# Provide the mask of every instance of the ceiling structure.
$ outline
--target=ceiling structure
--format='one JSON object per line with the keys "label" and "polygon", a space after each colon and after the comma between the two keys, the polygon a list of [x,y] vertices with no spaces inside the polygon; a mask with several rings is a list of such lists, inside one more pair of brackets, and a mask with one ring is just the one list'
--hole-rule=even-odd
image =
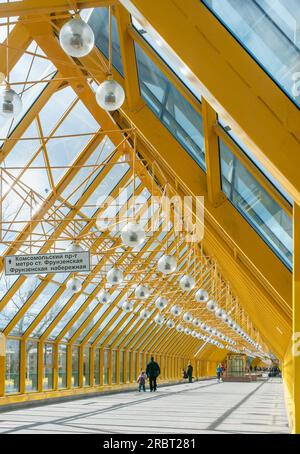
{"label": "ceiling structure", "polygon": [[[283,359],[288,347],[292,331],[293,201],[300,201],[300,190],[298,173],[300,132],[297,120],[298,108],[211,13],[206,2],[188,0],[183,12],[180,0],[165,0],[155,9],[151,0],[85,0],[79,1],[45,0],[42,7],[34,0],[0,3],[1,31],[0,70],[4,75],[10,72],[10,86],[22,95],[23,111],[13,122],[1,122],[1,230],[0,329],[7,338],[74,345],[87,345],[171,354],[188,357],[222,360],[228,351],[199,338],[168,328],[167,321],[171,319],[185,327],[192,326],[182,320],[182,312],[187,312],[229,337],[240,351],[251,346],[203,305],[195,302],[194,292],[202,287],[264,351]],[[74,294],[66,287],[70,274],[9,277],[3,271],[3,257],[7,255],[64,251],[73,240],[92,254],[92,272],[77,275],[82,282],[82,292]],[[176,208],[172,208],[168,231],[163,231],[164,206],[153,204],[151,196],[176,196],[204,196],[204,238],[197,244],[186,243],[186,232],[174,232]],[[96,45],[88,56],[78,59],[67,56],[58,42],[59,31],[77,9],[94,30]],[[109,73],[109,46],[108,7],[112,10],[112,71],[114,79],[124,87],[126,98],[122,108],[109,114],[96,103],[95,89]],[[132,250],[121,243],[119,229],[113,218],[117,212],[121,220],[134,217],[145,227],[147,239],[144,245]],[[156,271],[157,260],[166,252],[177,255],[178,263],[176,274],[162,278]],[[106,273],[114,264],[123,268],[125,279],[122,285],[110,288],[106,282]],[[154,323],[156,296],[165,296],[169,301],[163,326]],[[187,294],[179,289],[178,278],[189,271],[197,281],[195,290]],[[135,299],[134,290],[139,283],[146,283],[153,292],[147,302]],[[110,290],[113,302],[109,305],[100,304],[96,296],[104,285]],[[121,307],[125,300],[134,301],[134,312],[125,313]],[[154,232],[150,231],[151,218],[158,212],[159,228]],[[101,232],[99,224],[107,217],[113,227]],[[121,192],[118,206],[109,205],[108,198]],[[176,319],[169,310],[175,304],[183,309]],[[139,318],[142,307],[149,307],[150,319]],[[133,196],[143,197],[144,203],[133,204]],[[281,151],[283,145],[289,152],[290,163]],[[193,222],[202,223],[194,215]]]}

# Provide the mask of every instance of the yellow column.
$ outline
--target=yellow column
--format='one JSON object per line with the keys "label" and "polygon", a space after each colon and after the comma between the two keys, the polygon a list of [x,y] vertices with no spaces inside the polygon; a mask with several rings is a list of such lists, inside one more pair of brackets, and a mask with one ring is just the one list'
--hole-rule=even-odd
{"label": "yellow column", "polygon": [[43,349],[44,343],[41,341],[39,341],[38,344],[38,392],[42,392],[43,390],[43,382],[44,376],[43,372],[44,368],[44,353]]}
{"label": "yellow column", "polygon": [[[293,236],[294,240],[293,257],[293,324],[294,342],[299,339],[297,333],[300,333],[300,208],[295,202],[294,206],[293,225]],[[295,350],[293,355],[294,377],[294,394],[293,398],[294,402],[294,427],[293,432],[296,434],[300,434],[300,352]]]}
{"label": "yellow column", "polygon": [[4,335],[5,334],[0,333],[0,397],[5,395],[5,368],[6,350],[6,339]]}

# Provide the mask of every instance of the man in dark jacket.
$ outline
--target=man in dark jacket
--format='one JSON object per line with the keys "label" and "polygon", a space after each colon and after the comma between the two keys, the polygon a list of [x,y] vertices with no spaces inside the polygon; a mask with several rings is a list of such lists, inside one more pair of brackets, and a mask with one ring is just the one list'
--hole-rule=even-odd
{"label": "man in dark jacket", "polygon": [[155,362],[153,357],[151,357],[151,359],[147,366],[146,370],[146,374],[149,379],[150,385],[150,391],[156,391],[157,387],[157,383],[156,382],[157,378],[160,374],[160,370],[159,365]]}
{"label": "man in dark jacket", "polygon": [[189,383],[192,383],[193,373],[193,368],[191,364],[189,364],[187,370],[187,374],[189,381]]}

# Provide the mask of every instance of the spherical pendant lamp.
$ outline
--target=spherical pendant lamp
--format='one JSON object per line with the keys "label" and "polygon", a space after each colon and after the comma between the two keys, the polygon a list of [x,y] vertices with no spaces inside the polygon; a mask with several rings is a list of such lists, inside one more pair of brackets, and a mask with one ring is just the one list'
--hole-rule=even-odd
{"label": "spherical pendant lamp", "polygon": [[0,115],[8,119],[17,117],[20,113],[22,109],[22,102],[20,96],[13,90],[7,85],[0,87]]}
{"label": "spherical pendant lamp", "polygon": [[168,300],[166,298],[162,297],[158,297],[156,300],[155,304],[156,308],[160,310],[161,311],[167,306],[168,302]]}
{"label": "spherical pendant lamp", "polygon": [[215,301],[213,300],[209,300],[206,305],[206,307],[209,311],[213,311],[212,312],[216,310],[217,307]]}
{"label": "spherical pendant lamp", "polygon": [[187,329],[186,327],[184,331],[186,335],[190,335],[191,333],[191,329],[187,327]]}
{"label": "spherical pendant lamp", "polygon": [[62,49],[70,56],[78,58],[83,57],[89,54],[94,47],[95,39],[93,31],[91,27],[84,21],[80,18],[73,18],[64,24],[60,31],[59,38]]}
{"label": "spherical pendant lamp", "polygon": [[123,271],[117,268],[113,268],[107,272],[107,280],[110,284],[114,285],[122,283],[123,279]]}
{"label": "spherical pendant lamp", "polygon": [[167,323],[167,327],[171,329],[173,329],[175,325],[174,321],[172,320],[168,320]]}
{"label": "spherical pendant lamp", "polygon": [[154,319],[155,323],[159,325],[162,325],[164,322],[164,317],[162,315],[158,314],[154,317]]}
{"label": "spherical pendant lamp", "polygon": [[184,291],[188,291],[192,290],[195,286],[195,281],[193,277],[189,275],[186,275],[182,276],[179,282],[179,284],[182,290]]}
{"label": "spherical pendant lamp", "polygon": [[179,325],[176,326],[176,330],[179,332],[183,332],[184,330],[183,326],[179,324]]}
{"label": "spherical pendant lamp", "polygon": [[130,301],[125,301],[122,305],[122,310],[127,313],[131,312],[133,309],[133,303]]}
{"label": "spherical pendant lamp", "polygon": [[170,310],[172,314],[176,317],[180,315],[181,311],[181,308],[175,305],[173,305]]}
{"label": "spherical pendant lamp", "polygon": [[207,292],[203,289],[199,289],[195,294],[195,298],[197,302],[202,303],[204,303],[208,301],[209,296]]}
{"label": "spherical pendant lamp", "polygon": [[218,318],[222,319],[224,314],[224,313],[223,309],[219,308],[218,308],[216,309],[215,310],[215,316]]}
{"label": "spherical pendant lamp", "polygon": [[114,80],[110,78],[101,83],[98,87],[96,91],[96,100],[98,104],[103,110],[108,111],[114,111],[118,109],[123,105],[125,98],[125,93],[123,87],[119,83]]}
{"label": "spherical pendant lamp", "polygon": [[176,271],[177,265],[177,261],[175,257],[171,255],[163,255],[158,261],[157,267],[160,272],[166,275],[168,275]]}
{"label": "spherical pendant lamp", "polygon": [[109,292],[108,292],[104,289],[103,289],[98,293],[97,298],[98,299],[100,303],[105,304],[109,304],[111,301],[111,296]]}
{"label": "spherical pendant lamp", "polygon": [[194,318],[192,322],[192,323],[195,327],[199,327],[201,324],[200,320],[196,318]]}
{"label": "spherical pendant lamp", "polygon": [[131,247],[136,247],[141,245],[145,240],[145,234],[144,230],[141,225],[137,223],[129,222],[122,228],[121,233],[121,237],[122,241],[126,246]]}
{"label": "spherical pendant lamp", "polygon": [[66,285],[67,289],[71,291],[71,292],[75,294],[76,293],[80,292],[82,288],[82,284],[80,280],[77,278],[74,277],[68,280]]}
{"label": "spherical pendant lamp", "polygon": [[141,300],[145,300],[149,297],[150,293],[150,291],[148,287],[144,285],[138,285],[135,290],[135,294],[136,298]]}
{"label": "spherical pendant lamp", "polygon": [[190,323],[192,321],[193,317],[191,313],[187,312],[185,314],[184,312],[183,319],[184,321],[188,323]]}
{"label": "spherical pendant lamp", "polygon": [[150,315],[150,314],[149,310],[145,308],[146,309],[142,309],[140,312],[140,317],[143,319],[148,319]]}
{"label": "spherical pendant lamp", "polygon": [[70,245],[67,247],[66,252],[76,253],[80,252],[84,252],[84,249],[80,246],[81,245],[75,242],[73,240]]}

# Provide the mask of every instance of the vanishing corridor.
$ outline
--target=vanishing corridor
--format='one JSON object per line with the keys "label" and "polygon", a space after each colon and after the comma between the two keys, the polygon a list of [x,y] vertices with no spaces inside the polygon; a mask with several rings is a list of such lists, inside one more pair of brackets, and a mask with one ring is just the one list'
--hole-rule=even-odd
{"label": "vanishing corridor", "polygon": [[265,382],[261,381],[254,383],[226,383],[218,384],[213,380],[162,387],[155,394],[148,391],[146,393],[130,392],[88,398],[55,404],[50,404],[0,413],[0,433],[28,434],[35,433],[74,433],[85,434],[93,433],[106,434],[129,433],[167,434],[176,433],[276,433],[289,433],[287,417],[285,409],[281,379],[272,379]]}

